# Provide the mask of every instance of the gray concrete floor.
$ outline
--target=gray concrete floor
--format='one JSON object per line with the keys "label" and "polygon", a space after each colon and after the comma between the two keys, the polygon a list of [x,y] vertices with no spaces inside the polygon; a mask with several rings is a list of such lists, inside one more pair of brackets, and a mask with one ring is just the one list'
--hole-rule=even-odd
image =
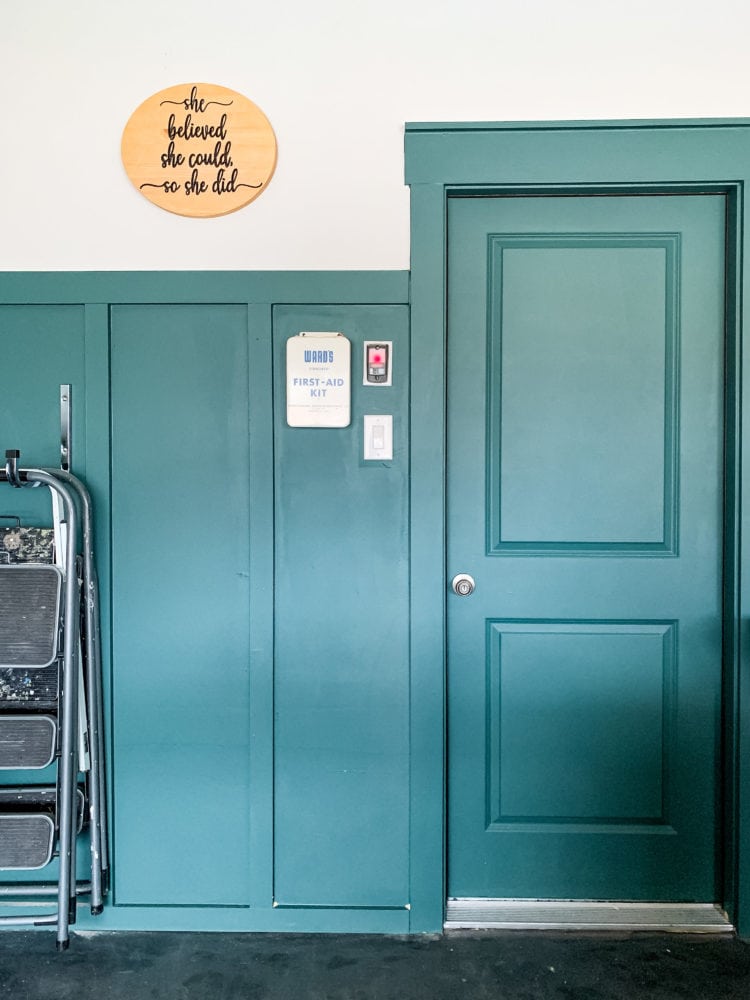
{"label": "gray concrete floor", "polygon": [[5,1000],[300,1000],[556,1000],[610,1000],[614,998],[662,1000],[750,1000],[750,944],[731,937],[672,935],[590,935],[506,932],[456,932],[440,937],[396,937],[353,935],[313,935],[161,933],[105,933],[73,935],[70,950],[58,956],[51,933],[0,933],[0,999]]}

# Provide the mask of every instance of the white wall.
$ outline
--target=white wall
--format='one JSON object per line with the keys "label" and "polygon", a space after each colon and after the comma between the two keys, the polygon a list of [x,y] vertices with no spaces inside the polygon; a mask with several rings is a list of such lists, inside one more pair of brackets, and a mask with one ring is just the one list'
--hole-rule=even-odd
{"label": "white wall", "polygon": [[[745,0],[622,0],[316,0],[120,0],[2,0],[0,8],[0,270],[398,268],[408,267],[408,192],[403,183],[403,122],[423,121],[594,118],[733,117],[750,116],[750,4]],[[279,165],[269,188],[257,201],[229,216],[205,220],[184,218],[158,209],[134,191],[118,156],[122,129],[133,110],[153,92],[184,81],[209,81],[240,91],[266,111],[279,142]]]}

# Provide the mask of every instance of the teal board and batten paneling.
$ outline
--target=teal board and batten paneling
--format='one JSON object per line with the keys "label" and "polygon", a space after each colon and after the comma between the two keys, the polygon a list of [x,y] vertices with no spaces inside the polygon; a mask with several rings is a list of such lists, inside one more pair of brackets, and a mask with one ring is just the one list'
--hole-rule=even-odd
{"label": "teal board and batten paneling", "polygon": [[[408,311],[404,306],[288,307],[274,310],[275,626],[275,785],[274,898],[277,906],[383,907],[404,908],[408,901],[409,767],[408,462]],[[341,331],[352,343],[352,419],[348,428],[288,428],[285,411],[285,344],[300,331]],[[394,450],[392,462],[363,461],[363,414],[391,413],[394,418]],[[362,386],[363,341],[393,341],[393,386]]]}
{"label": "teal board and batten paneling", "polygon": [[[108,714],[113,890],[101,919],[79,911],[81,929],[163,929],[403,932],[409,929],[408,368],[408,275],[402,272],[0,275],[1,350],[18,374],[3,392],[1,447],[20,447],[26,464],[57,465],[59,454],[59,383],[74,384],[74,471],[84,475],[94,495]],[[352,375],[361,382],[362,339],[393,340],[396,362],[393,388],[354,387],[353,423],[344,431],[309,432],[285,427],[282,353],[284,336],[322,325],[342,330],[353,342]],[[362,414],[394,413],[396,454],[392,463],[370,465],[362,461]],[[333,536],[314,555],[306,512]],[[8,491],[9,500],[40,505],[41,491]],[[22,510],[27,518],[46,524],[49,515],[44,504]]]}

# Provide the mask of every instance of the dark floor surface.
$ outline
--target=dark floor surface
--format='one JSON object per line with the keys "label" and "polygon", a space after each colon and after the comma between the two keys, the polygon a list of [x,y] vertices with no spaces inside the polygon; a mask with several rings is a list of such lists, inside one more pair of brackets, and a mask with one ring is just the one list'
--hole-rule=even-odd
{"label": "dark floor surface", "polygon": [[651,998],[655,1000],[750,1000],[750,944],[730,937],[604,934],[592,936],[510,932],[456,932],[440,937],[398,937],[351,935],[208,934],[190,933],[99,933],[73,936],[69,952],[56,954],[53,935],[42,932],[0,933],[0,999],[5,1000],[303,1000],[596,1000]]}

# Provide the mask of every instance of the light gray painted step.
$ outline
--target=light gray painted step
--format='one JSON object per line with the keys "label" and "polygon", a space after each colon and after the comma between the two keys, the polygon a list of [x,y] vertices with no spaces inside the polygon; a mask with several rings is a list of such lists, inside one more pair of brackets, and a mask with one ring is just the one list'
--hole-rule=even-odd
{"label": "light gray painted step", "polygon": [[545,900],[452,898],[447,901],[445,929],[495,929],[592,931],[597,930],[650,930],[667,932],[728,933],[733,929],[724,912],[712,904],[690,904]]}
{"label": "light gray painted step", "polygon": [[55,757],[57,732],[55,719],[46,715],[10,715],[0,714],[0,769],[37,769],[44,768],[50,764]]}
{"label": "light gray painted step", "polygon": [[45,867],[51,860],[55,835],[54,821],[47,813],[9,813],[0,815],[0,870],[35,870]]}
{"label": "light gray painted step", "polygon": [[44,668],[53,664],[58,652],[58,637],[62,587],[62,573],[57,567],[38,564],[0,565],[0,668]]}

